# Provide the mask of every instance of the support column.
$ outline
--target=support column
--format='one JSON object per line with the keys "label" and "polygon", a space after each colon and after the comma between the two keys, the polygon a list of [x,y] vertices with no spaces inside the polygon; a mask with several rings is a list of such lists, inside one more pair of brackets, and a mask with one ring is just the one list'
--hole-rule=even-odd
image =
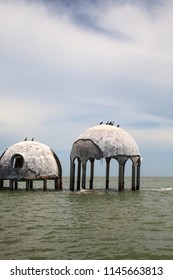
{"label": "support column", "polygon": [[62,190],[63,189],[62,176],[60,174],[58,177],[58,190]]}
{"label": "support column", "polygon": [[33,181],[29,179],[27,179],[26,182],[26,190],[32,190],[33,188]]}
{"label": "support column", "polygon": [[14,181],[12,180],[10,180],[9,184],[10,190],[14,190],[13,189],[14,183],[13,185]]}
{"label": "support column", "polygon": [[82,163],[82,188],[85,189],[86,185],[86,162],[84,163]]}
{"label": "support column", "polygon": [[123,191],[124,189],[124,182],[125,168],[125,164],[128,158],[127,156],[118,156],[117,161],[118,159],[119,166],[119,170],[118,185],[118,191]]}
{"label": "support column", "polygon": [[140,188],[140,163],[138,163],[137,168],[137,172],[136,185],[136,190],[139,190]]}
{"label": "support column", "polygon": [[93,189],[93,185],[94,175],[94,159],[90,159],[90,189]]}
{"label": "support column", "polygon": [[120,191],[124,190],[124,165],[121,163],[119,163],[119,171],[118,186],[118,191]]}
{"label": "support column", "polygon": [[4,180],[2,179],[0,179],[0,188],[3,188],[4,186]]}
{"label": "support column", "polygon": [[132,191],[135,191],[136,189],[136,167],[134,163],[132,165]]}
{"label": "support column", "polygon": [[125,170],[125,164],[124,162],[123,167],[122,173],[123,171],[122,179],[123,177],[122,182],[122,191],[124,191],[124,184]]}
{"label": "support column", "polygon": [[80,190],[80,186],[81,174],[81,161],[78,157],[78,163],[77,176],[77,190]]}
{"label": "support column", "polygon": [[58,190],[59,189],[59,185],[58,178],[59,177],[55,178],[54,182],[55,190]]}
{"label": "support column", "polygon": [[109,189],[109,180],[110,166],[110,158],[106,158],[106,189]]}
{"label": "support column", "polygon": [[46,191],[47,189],[47,178],[44,178],[43,181],[43,190]]}
{"label": "support column", "polygon": [[15,181],[15,190],[19,189],[18,188],[18,181]]}
{"label": "support column", "polygon": [[26,181],[26,190],[29,190],[30,188],[30,183],[28,179]]}
{"label": "support column", "polygon": [[33,180],[30,180],[29,182],[29,186],[30,190],[33,190]]}
{"label": "support column", "polygon": [[62,185],[61,176],[57,177],[56,177],[54,181],[55,185],[55,190],[62,190]]}
{"label": "support column", "polygon": [[75,164],[71,159],[70,173],[70,190],[73,191],[74,191],[75,177]]}

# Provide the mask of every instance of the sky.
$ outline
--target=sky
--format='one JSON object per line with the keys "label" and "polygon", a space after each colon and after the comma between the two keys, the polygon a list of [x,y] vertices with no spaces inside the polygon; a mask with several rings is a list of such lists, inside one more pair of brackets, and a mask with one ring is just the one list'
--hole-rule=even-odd
{"label": "sky", "polygon": [[[97,125],[102,121],[113,121],[132,135],[136,141],[143,159],[141,170],[141,176],[173,176],[173,93],[173,38],[172,34],[173,26],[173,1],[165,0],[140,0],[73,0],[0,0],[0,153],[10,146],[27,138],[46,144],[51,147],[60,159],[64,176],[69,176],[70,152],[73,144],[80,134],[88,128]],[[98,165],[96,169],[96,175],[102,175]]]}

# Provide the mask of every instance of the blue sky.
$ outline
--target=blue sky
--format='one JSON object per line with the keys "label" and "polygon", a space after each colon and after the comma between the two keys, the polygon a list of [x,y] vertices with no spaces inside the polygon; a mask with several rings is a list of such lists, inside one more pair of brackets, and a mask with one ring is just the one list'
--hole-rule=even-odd
{"label": "blue sky", "polygon": [[[77,1],[16,0],[0,0],[0,154],[4,151],[7,147],[28,137],[29,140],[34,136],[37,141],[47,144],[56,152],[61,161],[64,175],[69,175],[69,158],[72,145],[76,139],[85,129],[98,124],[102,121],[113,120],[132,135],[138,144],[143,160],[141,172],[143,176],[173,176],[173,112],[172,108],[173,100],[173,39],[172,35],[173,25],[173,1],[135,1],[118,0]],[[96,173],[99,175],[99,165]]]}

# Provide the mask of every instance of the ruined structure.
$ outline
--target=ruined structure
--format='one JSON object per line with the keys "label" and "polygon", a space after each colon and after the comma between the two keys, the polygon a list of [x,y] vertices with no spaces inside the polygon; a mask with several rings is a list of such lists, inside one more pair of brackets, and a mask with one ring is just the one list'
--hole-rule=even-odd
{"label": "ruined structure", "polygon": [[18,189],[18,181],[25,181],[27,190],[33,188],[33,180],[43,180],[43,189],[46,190],[47,188],[47,180],[54,180],[55,185],[55,189],[58,190],[62,189],[62,170],[60,162],[58,158],[51,148],[44,144],[38,142],[32,141],[22,141],[11,146],[1,155],[0,160],[0,188],[3,188],[4,184],[4,180],[9,180],[10,189]]}
{"label": "ruined structure", "polygon": [[140,186],[140,171],[141,159],[138,147],[135,141],[129,133],[119,127],[120,126],[115,127],[111,122],[111,125],[104,125],[102,124],[88,129],[83,133],[79,137],[74,143],[72,147],[70,158],[70,190],[74,192],[75,186],[75,161],[77,158],[77,190],[80,190],[80,187],[85,188],[86,186],[86,165],[87,161],[90,161],[90,181],[89,188],[92,189],[93,187],[94,173],[94,161],[99,160],[103,158],[106,160],[106,180],[105,184],[107,189],[109,188],[109,184],[110,162],[113,159],[117,160],[119,164],[118,185],[118,190],[120,191],[124,190],[124,182],[125,164],[129,158],[132,162],[132,190],[139,190]]}

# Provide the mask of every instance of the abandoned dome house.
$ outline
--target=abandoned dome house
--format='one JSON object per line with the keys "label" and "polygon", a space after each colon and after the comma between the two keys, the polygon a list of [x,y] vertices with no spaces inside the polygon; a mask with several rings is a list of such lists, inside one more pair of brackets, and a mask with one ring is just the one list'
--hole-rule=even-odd
{"label": "abandoned dome house", "polygon": [[18,189],[18,182],[22,181],[26,181],[26,190],[33,189],[33,181],[38,180],[43,180],[43,189],[46,190],[47,188],[47,180],[54,180],[56,190],[62,189],[62,171],[61,164],[58,158],[51,148],[44,144],[34,141],[22,141],[11,146],[1,155],[0,160],[0,188],[3,188],[4,184],[4,180],[9,180],[10,185],[10,189]]}
{"label": "abandoned dome house", "polygon": [[[124,190],[124,183],[125,165],[129,158],[132,162],[132,190],[139,190],[140,186],[140,174],[141,158],[138,147],[135,141],[129,133],[119,127],[119,125],[115,126],[114,127],[113,122],[107,123],[105,126],[101,121],[100,125],[95,126],[88,129],[82,133],[74,143],[72,147],[70,158],[70,190],[74,191],[76,185],[77,190],[80,190],[81,186],[84,190],[86,187],[86,175],[87,161],[91,162],[90,163],[90,168],[89,189],[93,189],[94,171],[94,161],[104,158],[106,162],[106,179],[105,186],[107,190],[109,188],[109,184],[110,162],[113,159],[117,160],[119,165],[118,180],[118,191]],[[77,175],[75,178],[76,168],[77,170]],[[74,181],[77,176],[77,182]],[[77,169],[76,166],[76,160],[77,162]],[[82,182],[80,181],[82,176]]]}
{"label": "abandoned dome house", "polygon": [[[99,125],[95,126],[88,129],[81,134],[73,144],[70,155],[70,190],[73,191],[87,188],[86,183],[87,162],[90,162],[89,179],[89,189],[93,189],[94,175],[94,164],[95,160],[105,160],[106,165],[105,176],[105,188],[109,189],[110,166],[111,160],[116,160],[118,163],[118,191],[124,190],[124,182],[126,162],[130,159],[132,164],[131,190],[139,190],[140,186],[140,176],[141,156],[137,145],[132,136],[113,122],[108,122],[104,125],[102,121]],[[26,190],[33,190],[33,182],[37,180],[43,181],[43,190],[46,190],[48,186],[48,180],[54,180],[55,190],[62,190],[62,167],[59,159],[52,149],[46,145],[35,141],[28,141],[24,141],[17,143],[9,147],[0,157],[0,189],[4,189],[4,181],[8,180],[10,189],[18,189],[18,182],[24,181],[26,184]]]}

